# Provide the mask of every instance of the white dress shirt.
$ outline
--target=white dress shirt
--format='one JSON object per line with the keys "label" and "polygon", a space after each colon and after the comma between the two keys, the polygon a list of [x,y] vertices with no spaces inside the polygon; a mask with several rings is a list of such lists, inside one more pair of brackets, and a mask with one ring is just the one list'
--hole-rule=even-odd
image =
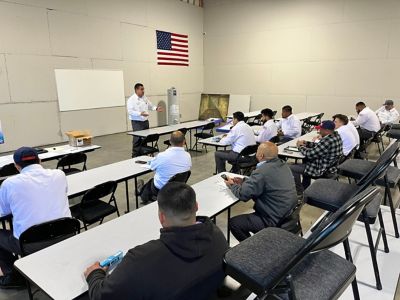
{"label": "white dress shirt", "polygon": [[220,140],[219,145],[231,145],[233,152],[239,153],[246,147],[250,145],[255,145],[256,141],[254,133],[251,127],[242,120],[235,125],[225,137]]}
{"label": "white dress shirt", "polygon": [[67,193],[67,180],[65,174],[60,170],[54,170],[44,169],[40,164],[33,164],[22,169],[20,174],[10,177],[3,182],[0,188],[0,213],[2,216],[12,214],[13,218],[13,236],[18,239],[21,233],[34,225],[64,217],[71,217]]}
{"label": "white dress shirt", "polygon": [[[353,124],[349,123],[346,125],[344,125],[340,127],[336,130],[339,134],[342,140],[343,144],[343,153],[346,157],[353,149],[353,148],[359,145],[359,136],[357,131]],[[355,131],[355,135],[353,129],[353,127]]]}
{"label": "white dress shirt", "polygon": [[179,173],[185,172],[191,169],[192,163],[190,154],[182,147],[171,147],[163,152],[158,154],[155,159],[150,162],[150,166],[153,171],[155,171],[154,184],[157,189],[161,189],[173,176]]}
{"label": "white dress shirt", "polygon": [[380,122],[377,116],[374,111],[372,111],[369,107],[365,107],[358,115],[358,116],[354,122],[353,120],[353,124],[369,131],[376,132],[378,132],[381,128]]}
{"label": "white dress shirt", "polygon": [[397,122],[399,118],[399,114],[397,110],[394,108],[393,108],[390,110],[386,110],[385,106],[383,106],[380,108],[375,112],[379,119],[382,124],[391,124]]}
{"label": "white dress shirt", "polygon": [[290,115],[290,116],[286,118],[282,118],[278,123],[278,128],[280,128],[285,136],[292,138],[296,138],[301,136],[301,121],[293,114]]}
{"label": "white dress shirt", "polygon": [[153,110],[154,112],[157,108],[157,106],[155,106],[149,101],[145,95],[142,97],[138,97],[135,92],[127,101],[127,109],[129,117],[130,120],[139,121],[144,121],[148,120],[148,116],[142,116],[141,113],[144,112],[148,112],[148,110]]}
{"label": "white dress shirt", "polygon": [[271,119],[264,123],[262,128],[259,133],[257,137],[256,136],[256,141],[260,143],[268,141],[272,138],[276,136],[277,136],[277,132],[278,130],[277,126],[274,121],[274,120]]}

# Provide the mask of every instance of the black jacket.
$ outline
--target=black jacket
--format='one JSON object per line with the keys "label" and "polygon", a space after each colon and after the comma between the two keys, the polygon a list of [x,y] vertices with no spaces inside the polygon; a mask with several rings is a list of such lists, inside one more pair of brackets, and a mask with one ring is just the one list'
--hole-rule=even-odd
{"label": "black jacket", "polygon": [[121,262],[109,276],[102,270],[96,270],[89,274],[87,281],[89,285],[89,293],[90,299],[129,299],[133,300],[146,299],[192,299],[209,299],[220,285],[225,277],[223,270],[223,256],[228,247],[225,237],[219,229],[207,217],[198,217],[199,224],[186,227],[177,227],[161,229],[160,239],[153,240],[129,250]]}

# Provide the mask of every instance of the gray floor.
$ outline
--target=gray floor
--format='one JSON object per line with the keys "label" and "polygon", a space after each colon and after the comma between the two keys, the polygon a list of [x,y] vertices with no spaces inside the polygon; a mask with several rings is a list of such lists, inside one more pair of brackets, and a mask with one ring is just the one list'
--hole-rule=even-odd
{"label": "gray floor", "polygon": [[[88,169],[97,167],[130,158],[131,150],[131,137],[123,133],[100,137],[96,137],[93,142],[94,144],[101,145],[103,149],[88,153]],[[191,152],[193,165],[191,178],[188,183],[193,184],[211,176],[215,169],[214,158],[214,149],[208,147],[208,154],[204,151],[200,153]],[[322,211],[316,208],[305,205],[302,209],[301,217],[301,221],[304,231],[307,231],[317,218],[321,215]],[[5,299],[29,299],[26,290],[0,290],[0,300]],[[251,211],[252,207],[252,201],[245,203],[239,203],[233,207],[232,216]],[[122,212],[126,209],[125,194],[125,190],[123,185],[119,185],[116,195],[120,211]],[[226,233],[226,214],[221,214],[217,219],[217,225]],[[44,163],[45,167],[54,168],[57,163],[54,161]],[[48,299],[42,292],[35,295],[35,299]],[[374,146],[372,146],[370,159],[376,158],[377,156]],[[166,140],[166,136],[160,138],[161,142],[159,144],[161,149],[165,148],[162,140]],[[234,282],[229,280],[228,285],[235,287],[238,285]],[[142,176],[145,181],[153,175]],[[238,242],[233,239],[231,243],[233,245]],[[135,207],[132,200],[131,209]],[[116,216],[112,216],[110,219]]]}

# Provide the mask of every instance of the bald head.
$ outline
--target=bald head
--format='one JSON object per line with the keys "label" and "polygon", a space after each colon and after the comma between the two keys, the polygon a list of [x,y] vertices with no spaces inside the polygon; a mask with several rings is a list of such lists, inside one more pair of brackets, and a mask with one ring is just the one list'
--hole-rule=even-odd
{"label": "bald head", "polygon": [[175,131],[171,134],[170,141],[171,145],[175,147],[183,147],[185,142],[185,135],[180,131]]}
{"label": "bald head", "polygon": [[260,161],[270,160],[277,157],[278,157],[278,148],[274,143],[270,142],[265,142],[260,144],[257,151],[256,156],[259,162]]}

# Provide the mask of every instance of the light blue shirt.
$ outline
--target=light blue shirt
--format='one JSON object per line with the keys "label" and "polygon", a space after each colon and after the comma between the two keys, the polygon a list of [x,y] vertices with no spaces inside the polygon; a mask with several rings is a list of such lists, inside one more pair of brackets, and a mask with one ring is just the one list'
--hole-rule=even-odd
{"label": "light blue shirt", "polygon": [[155,171],[154,184],[157,189],[161,189],[173,176],[179,173],[185,172],[191,169],[192,163],[190,154],[182,147],[171,147],[163,152],[158,154],[157,157],[150,162],[150,166],[153,171]]}
{"label": "light blue shirt", "polygon": [[1,216],[13,214],[13,236],[18,239],[20,234],[32,226],[45,222],[64,217],[71,217],[67,193],[67,182],[65,174],[60,170],[54,170],[44,169],[40,164],[35,164],[23,168],[20,174],[10,177],[3,182],[0,188],[0,212]]}

